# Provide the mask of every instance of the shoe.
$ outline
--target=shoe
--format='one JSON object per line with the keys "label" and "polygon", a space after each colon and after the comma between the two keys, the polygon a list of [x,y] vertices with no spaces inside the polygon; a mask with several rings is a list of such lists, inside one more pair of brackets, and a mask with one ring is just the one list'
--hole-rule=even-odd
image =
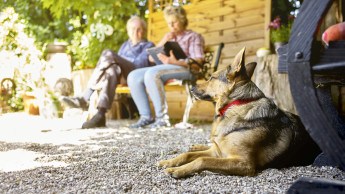
{"label": "shoe", "polygon": [[155,122],[149,125],[148,127],[152,129],[155,128],[168,127],[172,126],[171,125],[169,121],[169,119],[165,118],[156,118]]}
{"label": "shoe", "polygon": [[154,118],[140,118],[138,122],[134,124],[129,125],[129,128],[139,128],[144,127],[148,125],[153,123],[155,121]]}
{"label": "shoe", "polygon": [[103,127],[107,126],[105,124],[106,120],[104,115],[98,114],[95,115],[95,116],[91,118],[91,120],[84,122],[82,126],[82,129],[95,128],[99,127]]}
{"label": "shoe", "polygon": [[72,108],[80,108],[84,110],[88,110],[89,104],[83,97],[65,97],[65,96],[60,99],[61,103],[62,102],[66,105]]}

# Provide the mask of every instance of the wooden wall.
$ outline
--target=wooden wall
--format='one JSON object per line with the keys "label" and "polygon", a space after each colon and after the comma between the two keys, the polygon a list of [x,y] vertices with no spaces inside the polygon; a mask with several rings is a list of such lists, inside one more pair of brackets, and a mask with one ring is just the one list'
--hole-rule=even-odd
{"label": "wooden wall", "polygon": [[[185,8],[189,22],[188,28],[203,35],[206,45],[211,46],[219,44],[221,42],[226,43],[221,56],[220,66],[223,66],[232,62],[233,58],[240,49],[245,46],[247,48],[246,53],[246,61],[251,62],[256,60],[256,50],[262,47],[269,47],[269,34],[266,28],[270,20],[271,0],[195,0],[188,4],[182,6]],[[154,0],[150,0],[149,3],[150,11],[148,23],[148,39],[156,43],[165,35],[169,30],[163,16],[163,12],[161,8],[165,6],[160,1]],[[168,1],[163,1],[168,3]]]}
{"label": "wooden wall", "polygon": [[[163,16],[163,9],[167,4],[178,3],[182,3],[187,13],[187,17],[189,21],[188,29],[195,31],[203,35],[206,46],[212,46],[217,45],[222,41],[225,45],[221,57],[220,64],[220,68],[232,62],[233,58],[242,47],[246,46],[246,62],[257,61],[256,56],[257,49],[264,47],[270,48],[269,37],[269,33],[266,29],[270,21],[271,4],[271,0],[186,0],[149,0],[148,39],[157,44],[160,40],[169,30]],[[168,112],[170,118],[177,119],[182,119],[187,97],[186,93],[182,87],[181,91],[171,92],[167,92]],[[197,101],[192,108],[190,115],[190,119],[203,120],[213,120],[215,113],[214,107],[211,102],[201,101]]]}
{"label": "wooden wall", "polygon": [[[177,91],[167,91],[167,96],[166,94],[168,106],[168,114],[171,119],[174,119],[181,120],[183,116],[186,105],[187,99],[187,95],[184,87],[181,87],[181,90]],[[215,115],[215,111],[214,106],[212,102],[202,101],[196,101],[193,106],[190,112],[190,119],[195,120],[197,120],[212,121]],[[151,103],[151,109],[154,115],[153,107]]]}
{"label": "wooden wall", "polygon": [[[205,39],[206,46],[212,46],[217,45],[222,41],[225,45],[221,57],[220,64],[220,68],[232,62],[233,58],[240,49],[245,46],[247,48],[246,57],[246,62],[257,61],[256,56],[257,49],[264,47],[270,48],[269,37],[269,31],[266,30],[271,18],[271,0],[180,0],[149,0],[148,39],[157,44],[160,40],[169,30],[163,16],[163,9],[167,4],[178,3],[185,3],[184,7],[187,13],[187,17],[189,21],[188,29],[195,31],[203,35]],[[170,118],[177,119],[182,119],[187,98],[186,93],[182,87],[181,91],[171,92],[167,92],[168,112]],[[197,101],[191,110],[190,115],[190,119],[212,121],[215,114],[213,103],[204,101]]]}

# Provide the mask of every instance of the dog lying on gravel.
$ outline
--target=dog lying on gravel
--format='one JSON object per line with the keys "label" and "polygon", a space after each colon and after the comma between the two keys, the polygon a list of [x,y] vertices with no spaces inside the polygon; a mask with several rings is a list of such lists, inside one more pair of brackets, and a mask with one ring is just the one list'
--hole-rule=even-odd
{"label": "dog lying on gravel", "polygon": [[214,121],[212,129],[211,138],[212,146],[195,145],[190,148],[192,152],[184,153],[172,159],[158,162],[157,165],[163,167],[169,167],[163,171],[174,178],[186,177],[205,170],[229,175],[254,176],[257,171],[267,168],[279,168],[298,165],[306,165],[311,164],[320,152],[319,148],[314,142],[306,131],[298,116],[292,114],[281,110],[275,105],[273,101],[265,97],[263,93],[250,79],[255,69],[256,63],[250,63],[244,66],[245,47],[236,56],[232,64],[226,68],[213,73],[209,81],[198,85],[192,90],[194,95],[197,99],[212,101],[216,102],[216,112],[218,113]]}

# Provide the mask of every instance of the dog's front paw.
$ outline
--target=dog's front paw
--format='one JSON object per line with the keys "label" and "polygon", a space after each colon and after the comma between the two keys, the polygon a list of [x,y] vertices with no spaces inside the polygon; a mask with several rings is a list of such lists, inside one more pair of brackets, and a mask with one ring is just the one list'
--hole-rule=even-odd
{"label": "dog's front paw", "polygon": [[171,160],[162,160],[164,161],[160,161],[156,163],[156,166],[163,167],[173,167],[172,164]]}
{"label": "dog's front paw", "polygon": [[185,170],[182,169],[184,168],[178,167],[174,168],[169,168],[164,170],[165,174],[166,174],[174,178],[182,178],[188,176],[188,175]]}

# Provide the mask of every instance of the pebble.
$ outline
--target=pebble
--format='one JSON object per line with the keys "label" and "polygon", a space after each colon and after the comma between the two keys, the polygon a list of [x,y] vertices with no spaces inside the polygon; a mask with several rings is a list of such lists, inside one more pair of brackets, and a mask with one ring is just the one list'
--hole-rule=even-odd
{"label": "pebble", "polygon": [[[254,177],[229,176],[210,172],[203,172],[187,178],[175,179],[164,174],[162,168],[155,166],[156,161],[170,159],[188,150],[189,146],[196,144],[208,144],[211,128],[211,124],[203,124],[187,130],[180,129],[158,130],[134,130],[123,127],[134,121],[123,120],[117,121],[107,122],[107,130],[101,129],[97,136],[78,145],[71,144],[61,145],[30,143],[13,143],[0,142],[0,151],[23,149],[45,154],[36,159],[42,162],[50,162],[55,161],[68,163],[68,166],[60,167],[44,166],[26,170],[6,172],[0,172],[0,193],[285,193],[294,181],[301,177],[322,178],[345,181],[345,172],[333,167],[316,167],[308,166],[279,169],[267,169],[260,172]],[[77,130],[83,133],[81,129],[72,129]],[[43,133],[50,133],[48,130]]]}

